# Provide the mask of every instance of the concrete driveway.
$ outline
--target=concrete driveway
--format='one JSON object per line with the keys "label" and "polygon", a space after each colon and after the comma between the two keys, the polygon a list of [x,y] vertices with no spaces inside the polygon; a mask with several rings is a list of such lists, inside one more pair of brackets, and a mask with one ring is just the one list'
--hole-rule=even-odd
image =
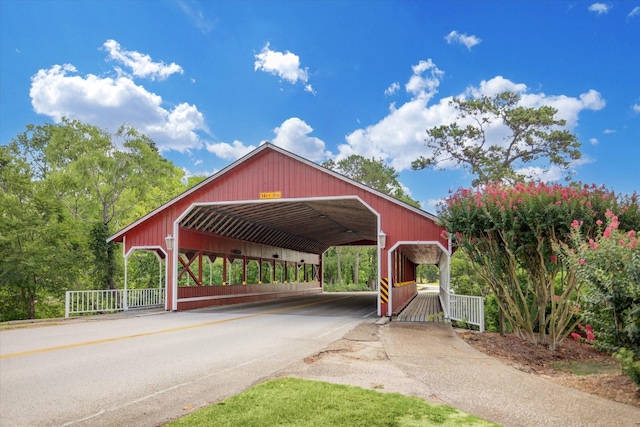
{"label": "concrete driveway", "polygon": [[292,376],[360,386],[366,388],[417,396],[435,403],[444,403],[466,412],[505,426],[640,426],[640,409],[560,386],[539,377],[519,371],[477,351],[459,338],[450,325],[438,323],[409,323],[393,322],[383,325],[364,322],[322,351],[280,372],[277,376]]}

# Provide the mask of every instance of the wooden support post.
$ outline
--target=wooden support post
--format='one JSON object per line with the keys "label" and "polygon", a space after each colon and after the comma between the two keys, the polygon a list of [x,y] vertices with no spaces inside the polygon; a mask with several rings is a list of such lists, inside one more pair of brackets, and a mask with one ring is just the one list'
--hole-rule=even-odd
{"label": "wooden support post", "polygon": [[247,283],[247,260],[246,256],[243,256],[242,260],[243,260],[242,280],[242,285],[246,285]]}
{"label": "wooden support post", "polygon": [[223,260],[222,285],[225,286],[226,286],[227,282],[227,256],[225,253],[223,256]]}

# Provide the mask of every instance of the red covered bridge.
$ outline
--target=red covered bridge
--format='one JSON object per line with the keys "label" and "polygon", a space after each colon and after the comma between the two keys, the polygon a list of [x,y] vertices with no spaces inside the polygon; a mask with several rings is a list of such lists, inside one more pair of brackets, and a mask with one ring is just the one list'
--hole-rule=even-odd
{"label": "red covered bridge", "polygon": [[[127,259],[136,250],[154,251],[165,261],[166,310],[179,310],[323,292],[322,255],[332,246],[371,245],[378,247],[378,316],[390,316],[400,311],[416,294],[416,268],[422,264],[436,264],[440,270],[440,301],[447,317],[449,313],[449,262],[451,251],[449,242],[442,237],[442,228],[436,224],[436,217],[430,214],[273,145],[267,143],[110,237],[109,241],[122,243],[125,260],[125,287],[127,279]],[[203,260],[223,259],[222,286],[210,286],[202,280]],[[237,283],[227,283],[227,267],[241,265],[242,280]],[[186,274],[195,286],[179,286],[180,280]],[[248,283],[248,267],[259,273],[251,275],[256,283]]]}

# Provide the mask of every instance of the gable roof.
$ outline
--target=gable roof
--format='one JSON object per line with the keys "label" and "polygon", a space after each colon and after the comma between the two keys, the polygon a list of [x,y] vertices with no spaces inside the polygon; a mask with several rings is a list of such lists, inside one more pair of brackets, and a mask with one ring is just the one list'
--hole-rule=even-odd
{"label": "gable roof", "polygon": [[160,206],[109,237],[106,241],[110,242],[118,240],[130,230],[136,227],[170,207],[183,200],[205,187],[210,185],[219,178],[253,158],[257,156],[264,151],[271,150],[288,157],[315,169],[321,172],[332,176],[350,185],[357,187],[375,195],[401,207],[436,222],[438,217],[370,187],[349,178],[343,175],[267,142],[201,182]]}

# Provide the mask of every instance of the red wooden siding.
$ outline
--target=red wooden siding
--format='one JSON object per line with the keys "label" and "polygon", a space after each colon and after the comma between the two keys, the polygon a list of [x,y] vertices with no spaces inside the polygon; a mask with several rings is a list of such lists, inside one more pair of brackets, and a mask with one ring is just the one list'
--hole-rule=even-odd
{"label": "red wooden siding", "polygon": [[[112,241],[125,242],[125,252],[134,247],[165,246],[165,237],[169,234],[174,234],[173,225],[176,219],[195,203],[256,202],[262,192],[281,192],[281,199],[301,199],[357,196],[380,215],[381,228],[387,235],[386,248],[381,251],[381,277],[389,277],[387,258],[387,250],[400,241],[438,241],[446,248],[449,243],[441,238],[441,228],[427,214],[406,206],[374,191],[343,178],[269,145],[261,147],[241,161],[221,173],[210,178],[200,186],[175,199],[137,223],[114,236]],[[241,249],[243,256],[270,258],[274,252],[272,247],[233,240],[181,228],[178,238],[178,244],[181,250],[185,249],[216,253],[230,253],[236,249]],[[308,264],[320,264],[320,254],[308,254],[292,251],[286,252],[279,260],[294,262],[304,259]],[[416,292],[415,285],[392,289],[394,310],[397,304],[402,304]],[[401,262],[402,276],[393,277],[393,282],[415,280],[415,265],[404,258]],[[202,307],[203,301],[193,302],[180,302],[179,309]],[[167,299],[171,300],[174,296],[169,285]],[[184,290],[179,290],[177,297],[182,297]],[[381,313],[386,313],[387,308],[385,303]],[[170,256],[169,269],[173,268]],[[297,289],[290,292],[309,291]]]}

